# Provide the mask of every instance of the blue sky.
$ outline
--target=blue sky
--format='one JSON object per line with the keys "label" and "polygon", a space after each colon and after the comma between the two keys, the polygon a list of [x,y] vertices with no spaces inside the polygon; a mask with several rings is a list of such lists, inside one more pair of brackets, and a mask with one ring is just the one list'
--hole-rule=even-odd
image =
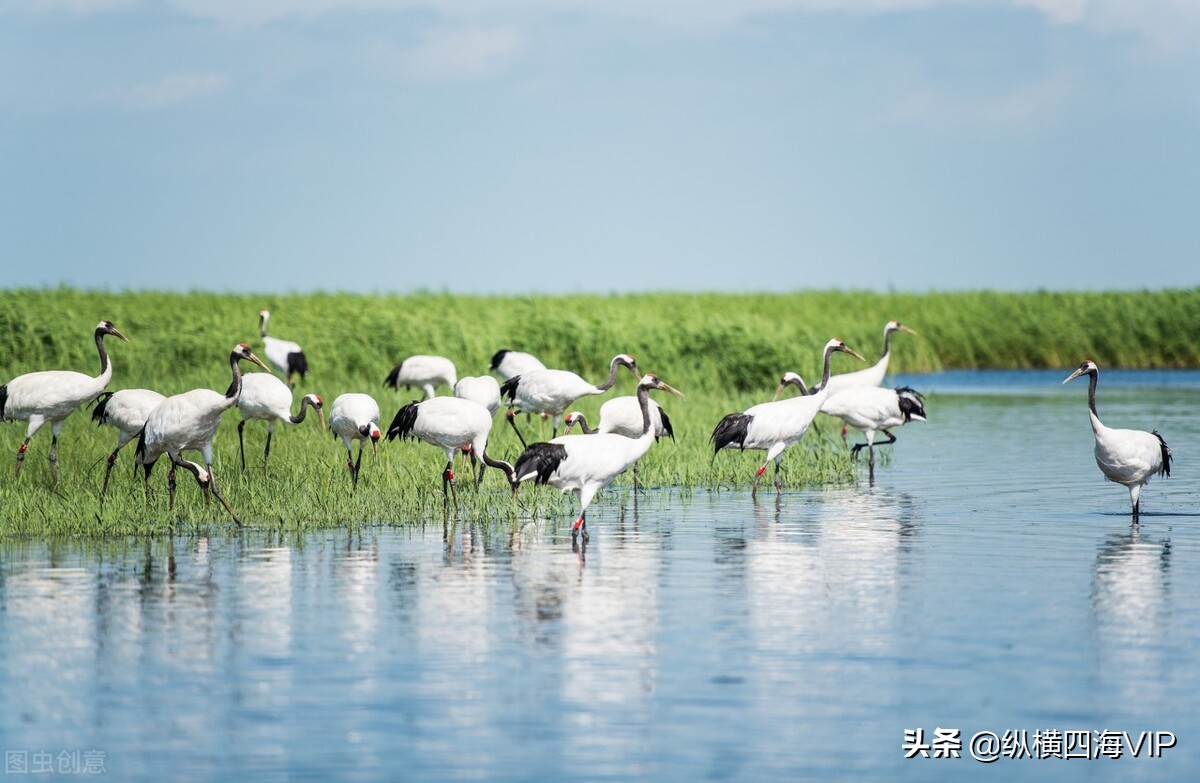
{"label": "blue sky", "polygon": [[1200,286],[1200,3],[1189,0],[446,0],[0,0],[0,255],[4,285],[276,291],[298,290],[516,292],[858,288],[889,290],[1162,288]]}

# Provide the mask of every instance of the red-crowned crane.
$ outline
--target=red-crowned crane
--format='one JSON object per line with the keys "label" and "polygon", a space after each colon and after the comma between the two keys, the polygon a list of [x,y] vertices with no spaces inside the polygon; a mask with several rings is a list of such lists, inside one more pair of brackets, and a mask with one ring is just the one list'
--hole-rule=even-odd
{"label": "red-crowned crane", "polygon": [[105,496],[113,466],[121,449],[139,434],[150,412],[167,397],[150,389],[131,388],[112,392],[106,392],[98,397],[91,418],[99,425],[107,425],[118,429],[118,438],[116,446],[107,458],[101,498]]}
{"label": "red-crowned crane", "polygon": [[149,501],[149,476],[156,461],[164,454],[168,455],[172,463],[168,479],[170,499],[169,509],[173,509],[175,489],[175,467],[185,466],[180,453],[186,450],[198,450],[203,454],[208,484],[201,482],[200,476],[195,474],[207,496],[210,487],[240,528],[241,524],[232,508],[220,493],[212,473],[212,444],[222,413],[235,406],[242,390],[243,380],[239,362],[245,359],[268,369],[246,344],[239,344],[230,352],[229,359],[232,381],[225,394],[209,389],[196,389],[169,397],[151,411],[140,434],[137,449],[137,464],[143,465],[146,497]]}
{"label": "red-crowned crane", "polygon": [[490,415],[494,415],[501,406],[501,397],[500,386],[496,379],[490,376],[467,376],[458,380],[453,389],[453,395],[458,398],[471,400],[481,405],[487,409]]}
{"label": "red-crowned crane", "polygon": [[283,373],[289,386],[294,385],[294,375],[299,375],[302,383],[308,371],[308,364],[304,353],[300,345],[296,342],[268,336],[267,331],[270,314],[269,310],[263,309],[259,312],[260,322],[260,334],[267,360]]}
{"label": "red-crowned crane", "polygon": [[434,397],[436,387],[443,384],[453,388],[457,381],[456,368],[452,361],[446,357],[429,355],[414,355],[405,359],[394,367],[385,379],[384,384],[398,390],[402,388],[408,389],[414,387],[419,388],[424,392],[426,400]]}
{"label": "red-crowned crane", "polygon": [[826,385],[830,378],[830,363],[833,352],[845,352],[863,361],[863,357],[838,339],[832,339],[825,344],[822,379],[809,395],[755,405],[744,412],[728,414],[718,423],[711,437],[715,454],[724,448],[733,447],[767,451],[766,459],[757,471],[752,490],[752,498],[756,496],[759,480],[769,464],[775,462],[775,483],[777,490],[781,489],[780,462],[783,452],[803,437],[825,400],[827,393]]}
{"label": "red-crowned crane", "polygon": [[48,457],[53,481],[58,482],[57,453],[58,437],[65,421],[75,409],[104,392],[112,376],[112,365],[104,344],[104,336],[111,335],[128,342],[127,338],[108,320],[101,320],[94,330],[95,343],[100,357],[101,373],[95,377],[72,371],[42,371],[27,373],[14,378],[0,388],[0,421],[28,420],[27,435],[18,450],[14,476],[19,476],[28,445],[33,435],[48,422],[52,428],[52,440]]}
{"label": "red-crowned crane", "polygon": [[[461,399],[471,400],[485,407],[493,417],[501,405],[500,385],[493,376],[468,376],[460,379],[454,386],[454,396]],[[476,462],[477,457],[469,446],[465,446],[462,452],[470,457],[473,466]],[[480,481],[486,466],[479,464]]]}
{"label": "red-crowned crane", "polygon": [[894,320],[888,322],[884,328],[884,336],[883,349],[880,359],[872,366],[856,371],[832,375],[826,385],[826,389],[830,396],[844,389],[854,386],[881,386],[887,374],[890,358],[890,338],[893,332],[898,331],[916,335],[915,331]]}
{"label": "red-crowned crane", "polygon": [[1095,396],[1098,380],[1098,367],[1092,360],[1085,360],[1062,384],[1067,383],[1083,375],[1089,375],[1088,403],[1090,419],[1095,441],[1094,456],[1099,469],[1109,480],[1127,487],[1130,494],[1133,524],[1138,524],[1140,504],[1140,490],[1155,474],[1169,478],[1172,458],[1172,451],[1157,431],[1148,432],[1128,429],[1115,429],[1105,426],[1099,418],[1096,409]]}
{"label": "red-crowned crane", "polygon": [[267,422],[267,436],[265,441],[263,471],[266,471],[273,431],[277,422],[281,421],[295,426],[305,421],[309,406],[316,410],[323,432],[325,428],[322,397],[315,394],[308,394],[301,398],[299,413],[291,414],[293,393],[288,385],[269,372],[245,374],[242,380],[242,390],[237,402],[237,406],[243,417],[238,425],[239,447],[242,469],[246,470],[243,431],[248,420],[263,420]]}
{"label": "red-crowned crane", "polygon": [[611,359],[609,377],[599,385],[592,384],[573,372],[555,369],[536,370],[510,378],[501,385],[501,394],[510,402],[506,417],[524,447],[526,443],[515,423],[515,412],[541,413],[553,416],[552,434],[556,436],[563,413],[576,401],[585,396],[601,394],[607,391],[614,385],[619,368],[625,366],[637,377],[641,377],[634,358],[627,354],[619,354]]}
{"label": "red-crowned crane", "polygon": [[500,375],[502,380],[507,380],[511,378],[531,371],[547,369],[543,362],[529,353],[507,349],[501,349],[494,354],[490,361],[489,370],[495,372]]}
{"label": "red-crowned crane", "polygon": [[[581,433],[586,434],[612,433],[632,438],[640,437],[642,427],[642,419],[639,401],[636,396],[619,396],[606,401],[599,409],[599,422],[597,428],[589,428],[586,416],[579,411],[568,413],[565,418],[565,430],[569,434],[573,426],[579,426]],[[674,442],[674,433],[670,418],[658,403],[652,400],[649,405],[651,420],[656,442],[661,437],[670,437]],[[633,464],[633,482],[635,489],[637,485],[640,461]]]}
{"label": "red-crowned crane", "polygon": [[636,395],[642,420],[641,432],[636,439],[613,433],[585,435],[565,435],[544,443],[536,443],[527,447],[518,459],[514,468],[514,490],[520,482],[534,480],[538,484],[548,484],[563,492],[574,491],[580,498],[580,513],[572,528],[573,539],[582,531],[585,541],[588,536],[586,529],[586,512],[596,493],[645,455],[656,439],[650,411],[649,391],[657,389],[682,397],[682,393],[666,384],[653,374],[640,377]]}
{"label": "red-crowned crane", "polygon": [[[330,413],[330,428],[335,437],[340,437],[347,452],[347,466],[352,478],[352,492],[356,489],[365,442],[370,441],[375,456],[377,459],[377,443],[381,436],[379,425],[381,417],[379,405],[370,395],[362,393],[345,393],[337,397],[333,402]],[[359,441],[359,449],[357,461],[352,460],[351,443],[355,440]]]}
{"label": "red-crowned crane", "polygon": [[890,388],[875,386],[860,386],[848,388],[826,398],[821,408],[821,412],[840,418],[846,426],[863,430],[867,442],[853,445],[851,453],[854,457],[865,447],[869,453],[869,479],[874,481],[874,440],[877,431],[881,431],[889,439],[883,444],[891,444],[897,440],[889,429],[914,421],[926,421],[922,395],[909,387]]}
{"label": "red-crowned crane", "polygon": [[470,446],[486,466],[502,470],[511,485],[513,481],[513,467],[507,462],[492,459],[485,450],[492,425],[492,415],[481,405],[470,400],[453,397],[435,397],[419,402],[415,401],[400,408],[386,433],[387,440],[393,440],[398,437],[419,439],[444,450],[447,460],[443,474],[443,490],[447,507],[452,496],[457,514],[458,502],[452,465],[455,452],[465,446]]}

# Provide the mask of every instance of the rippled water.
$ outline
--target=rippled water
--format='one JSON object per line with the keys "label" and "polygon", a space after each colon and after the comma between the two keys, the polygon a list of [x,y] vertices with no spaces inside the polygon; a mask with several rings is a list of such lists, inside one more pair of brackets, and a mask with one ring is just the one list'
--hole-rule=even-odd
{"label": "rippled water", "polygon": [[[952,374],[898,379],[929,391],[930,423],[906,426],[874,485],[762,493],[756,505],[745,493],[606,492],[588,515],[593,537],[585,553],[572,550],[567,518],[469,526],[444,533],[441,524],[290,535],[250,532],[146,540],[0,541],[0,737],[6,763],[50,764],[83,775],[83,753],[115,779],[394,780],[752,780],[907,779],[1180,780],[1193,775],[1200,757],[1200,522],[1192,457],[1200,374],[1104,373],[1098,405],[1108,423],[1161,430],[1176,452],[1174,476],[1146,488],[1141,526],[1129,526],[1127,491],[1102,479],[1092,460],[1083,381],[1061,389],[1057,373]],[[974,761],[965,741],[978,732],[1171,731],[1179,742],[1158,757]],[[905,729],[958,728],[963,758],[904,758]]]}

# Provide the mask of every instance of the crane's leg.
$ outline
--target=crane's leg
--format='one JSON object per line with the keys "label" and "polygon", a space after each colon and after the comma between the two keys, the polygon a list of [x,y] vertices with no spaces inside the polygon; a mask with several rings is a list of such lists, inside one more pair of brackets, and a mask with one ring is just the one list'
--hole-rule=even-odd
{"label": "crane's leg", "polygon": [[639,489],[639,470],[640,460],[634,463],[633,468],[633,487],[635,494]]}
{"label": "crane's leg", "polygon": [[351,475],[353,484],[352,493],[356,490],[359,472],[364,446],[364,441],[360,440],[360,446],[357,460],[356,462],[351,459],[350,447],[347,447],[347,465]]}
{"label": "crane's leg", "polygon": [[776,459],[775,463],[774,482],[777,493],[781,492],[782,488],[781,469],[781,463],[779,459]]}
{"label": "crane's leg", "polygon": [[52,441],[48,457],[50,464],[52,479],[55,484],[59,481],[59,473],[57,463],[57,452],[58,436],[66,421],[57,421],[52,426]]}
{"label": "crane's leg", "polygon": [[527,444],[516,425],[515,420],[515,413],[513,409],[509,408],[505,415],[508,421],[517,435],[522,445],[523,449],[527,448]]}
{"label": "crane's leg", "polygon": [[1139,524],[1140,509],[1140,485],[1135,485],[1130,488],[1130,492],[1132,507],[1132,524],[1136,526]]}
{"label": "crane's leg", "polygon": [[246,466],[244,450],[244,445],[243,432],[246,421],[247,420],[243,419],[239,422],[237,429],[239,438],[239,448],[241,459],[242,470],[246,471]]}
{"label": "crane's leg", "polygon": [[19,447],[16,459],[16,464],[14,477],[19,477],[28,445],[30,441],[30,437],[27,437]]}
{"label": "crane's leg", "polygon": [[[108,487],[111,473],[119,452],[125,444],[120,442],[106,460],[107,463],[102,487],[101,500],[104,498]],[[136,463],[134,474],[136,477]]]}
{"label": "crane's leg", "polygon": [[574,542],[577,536],[582,534],[582,538],[585,542],[590,538],[586,528],[586,512],[581,512],[580,516],[575,522],[572,529],[572,541]]}
{"label": "crane's leg", "polygon": [[176,464],[172,456],[172,463],[168,475],[169,503],[168,510],[172,512],[175,498],[176,486]]}
{"label": "crane's leg", "polygon": [[445,510],[448,511],[449,503],[452,496],[456,515],[459,511],[459,507],[455,483],[455,477],[452,468],[453,463],[452,458],[447,463],[443,475],[443,482],[444,502]]}
{"label": "crane's leg", "polygon": [[[144,484],[145,500],[148,505],[150,501],[150,486],[149,479],[153,464],[153,463],[143,465],[144,477]],[[135,462],[135,477],[136,475],[136,470],[137,466]]]}
{"label": "crane's leg", "polygon": [[268,425],[268,429],[264,452],[264,458],[263,471],[265,476],[267,470],[267,464],[269,457],[271,441],[275,422],[272,420]]}

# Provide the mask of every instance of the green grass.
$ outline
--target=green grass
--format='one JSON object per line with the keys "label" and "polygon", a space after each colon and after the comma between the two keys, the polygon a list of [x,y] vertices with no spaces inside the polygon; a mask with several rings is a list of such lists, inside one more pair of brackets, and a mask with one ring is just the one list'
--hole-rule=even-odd
{"label": "green grass", "polygon": [[[382,388],[382,379],[395,363],[413,353],[435,353],[453,358],[461,375],[483,374],[494,351],[506,347],[531,351],[548,363],[600,380],[615,352],[633,353],[643,371],[653,371],[687,394],[687,399],[661,398],[676,425],[679,441],[659,443],[642,463],[642,484],[679,490],[748,487],[761,453],[723,453],[713,463],[707,438],[722,415],[771,398],[780,372],[792,368],[810,379],[818,376],[821,346],[837,335],[873,361],[879,356],[883,323],[896,318],[921,333],[894,337],[892,372],[916,372],[955,368],[1070,367],[1089,356],[1105,367],[1200,367],[1200,290],[1115,293],[978,293],[885,294],[830,292],[770,295],[662,294],[607,296],[476,297],[426,293],[405,296],[189,294],[55,290],[0,291],[0,333],[8,336],[0,356],[0,381],[38,369],[73,369],[95,374],[98,365],[90,333],[100,318],[110,318],[133,342],[110,341],[115,370],[110,389],[148,387],[169,395],[200,386],[222,390],[228,385],[227,352],[239,341],[258,347],[257,310],[272,308],[271,334],[301,342],[313,370],[302,390],[331,399],[346,391],[370,392],[382,406],[385,428],[399,406],[415,396]],[[217,436],[215,471],[225,494],[247,524],[282,528],[441,519],[440,451],[421,443],[381,443],[377,465],[366,456],[358,492],[351,496],[343,449],[311,419],[298,427],[277,426],[268,476],[260,470],[265,424],[247,424],[248,472],[238,469],[236,411],[228,413]],[[167,513],[166,461],[156,467],[148,506],[139,480],[131,480],[133,445],[123,450],[104,506],[98,496],[104,458],[116,442],[115,430],[95,427],[84,410],[67,421],[59,444],[61,482],[52,486],[47,465],[48,427],[34,439],[20,480],[12,480],[12,463],[26,427],[23,422],[0,425],[0,534],[127,533],[224,522],[220,506],[205,507],[190,476],[180,473],[176,510]],[[839,443],[811,437],[784,457],[787,485],[794,486],[853,481],[859,472]],[[489,518],[512,514],[511,500],[499,474],[492,471],[481,493],[460,481],[464,518]],[[574,502],[544,488],[522,488],[523,505],[567,516]],[[491,451],[510,462],[520,452],[516,438],[497,416]],[[532,440],[547,438],[550,428],[522,418]],[[594,419],[603,397],[581,401],[578,408]],[[633,378],[622,372],[615,394],[632,394]],[[858,368],[853,360],[837,355],[834,372]]]}

